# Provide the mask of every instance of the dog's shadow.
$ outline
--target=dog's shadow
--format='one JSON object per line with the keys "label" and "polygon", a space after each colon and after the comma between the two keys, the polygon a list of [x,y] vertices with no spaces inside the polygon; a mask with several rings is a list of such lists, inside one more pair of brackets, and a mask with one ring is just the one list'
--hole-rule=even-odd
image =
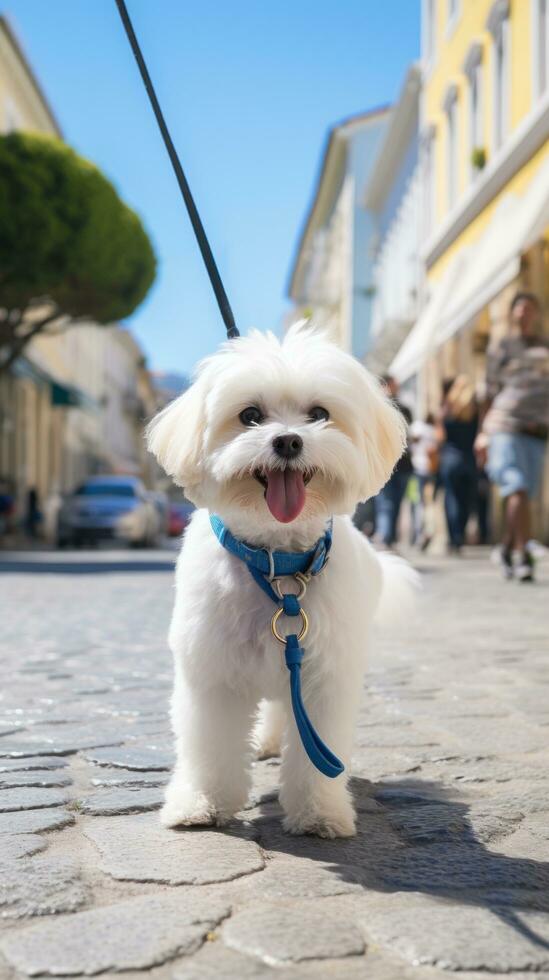
{"label": "dog's shadow", "polygon": [[[549,943],[528,927],[516,913],[521,910],[549,911],[549,863],[498,853],[498,842],[520,827],[520,819],[498,814],[495,802],[477,806],[473,815],[466,803],[451,799],[447,788],[435,782],[411,779],[375,784],[356,776],[351,782],[358,818],[356,838],[334,840],[288,835],[282,828],[282,811],[272,794],[266,796],[249,815],[256,840],[267,852],[281,853],[319,862],[342,880],[361,885],[365,890],[392,891],[413,891],[454,900],[458,903],[489,909],[522,935],[544,948],[549,948]],[[237,825],[231,828],[232,833],[239,833]],[[489,849],[481,838],[490,842]]]}

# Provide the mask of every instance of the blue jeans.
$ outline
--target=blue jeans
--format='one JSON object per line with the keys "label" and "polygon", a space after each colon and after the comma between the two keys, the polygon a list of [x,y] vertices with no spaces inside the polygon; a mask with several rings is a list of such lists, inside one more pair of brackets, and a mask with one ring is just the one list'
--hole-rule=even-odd
{"label": "blue jeans", "polygon": [[493,434],[490,438],[488,460],[488,473],[492,481],[498,485],[501,496],[505,497],[523,490],[531,500],[537,495],[543,470],[546,447],[545,441],[523,433],[508,433],[502,432]]}
{"label": "blue jeans", "polygon": [[445,494],[444,500],[449,539],[450,544],[455,547],[460,547],[464,544],[466,526],[475,500],[477,476],[474,458],[466,455],[452,446],[445,446],[442,452],[439,475]]}
{"label": "blue jeans", "polygon": [[376,537],[388,547],[397,541],[397,528],[400,509],[410,475],[410,472],[395,472],[375,498],[375,513]]}

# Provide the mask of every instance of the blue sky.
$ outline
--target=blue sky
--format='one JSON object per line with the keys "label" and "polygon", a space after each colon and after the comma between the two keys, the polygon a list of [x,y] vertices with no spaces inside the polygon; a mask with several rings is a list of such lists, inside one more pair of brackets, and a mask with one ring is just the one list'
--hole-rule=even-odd
{"label": "blue sky", "polygon": [[[303,218],[310,200],[328,126],[346,116],[395,99],[408,63],[419,56],[419,0],[309,0],[127,0],[128,8],[208,234],[241,332],[252,326],[277,330],[288,303],[285,294],[288,271]],[[5,0],[1,9],[8,15],[56,114],[68,143],[95,163],[112,179],[122,197],[142,215],[159,260],[158,278],[146,301],[127,322],[141,340],[153,368],[188,372],[197,359],[212,351],[225,333],[156,125],[112,0]]]}

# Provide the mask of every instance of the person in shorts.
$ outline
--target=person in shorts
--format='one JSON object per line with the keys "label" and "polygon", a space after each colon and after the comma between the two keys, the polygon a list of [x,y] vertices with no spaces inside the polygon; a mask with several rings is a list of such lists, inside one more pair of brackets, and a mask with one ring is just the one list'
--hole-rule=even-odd
{"label": "person in shorts", "polygon": [[[481,429],[475,443],[479,465],[487,458],[487,470],[490,478],[498,487],[505,504],[503,541],[497,553],[505,578],[511,578],[515,575],[521,582],[532,581],[534,577],[534,560],[528,546],[530,535],[530,502],[539,492],[549,429],[549,339],[541,334],[541,311],[539,301],[534,294],[519,291],[513,299],[510,308],[510,332],[487,355],[487,401]],[[518,553],[518,565],[513,566],[513,551]]]}

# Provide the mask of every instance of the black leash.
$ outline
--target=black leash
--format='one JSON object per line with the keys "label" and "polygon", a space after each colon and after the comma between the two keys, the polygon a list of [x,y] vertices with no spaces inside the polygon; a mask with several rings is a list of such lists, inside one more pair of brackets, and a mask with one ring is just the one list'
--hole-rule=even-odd
{"label": "black leash", "polygon": [[124,0],[115,0],[125,31],[134,55],[163,139],[183,197],[187,210],[226,329],[227,337],[231,339],[240,336],[236,326],[233,313],[205,232],[190,189],[163,115],[145,62],[129,16]]}

